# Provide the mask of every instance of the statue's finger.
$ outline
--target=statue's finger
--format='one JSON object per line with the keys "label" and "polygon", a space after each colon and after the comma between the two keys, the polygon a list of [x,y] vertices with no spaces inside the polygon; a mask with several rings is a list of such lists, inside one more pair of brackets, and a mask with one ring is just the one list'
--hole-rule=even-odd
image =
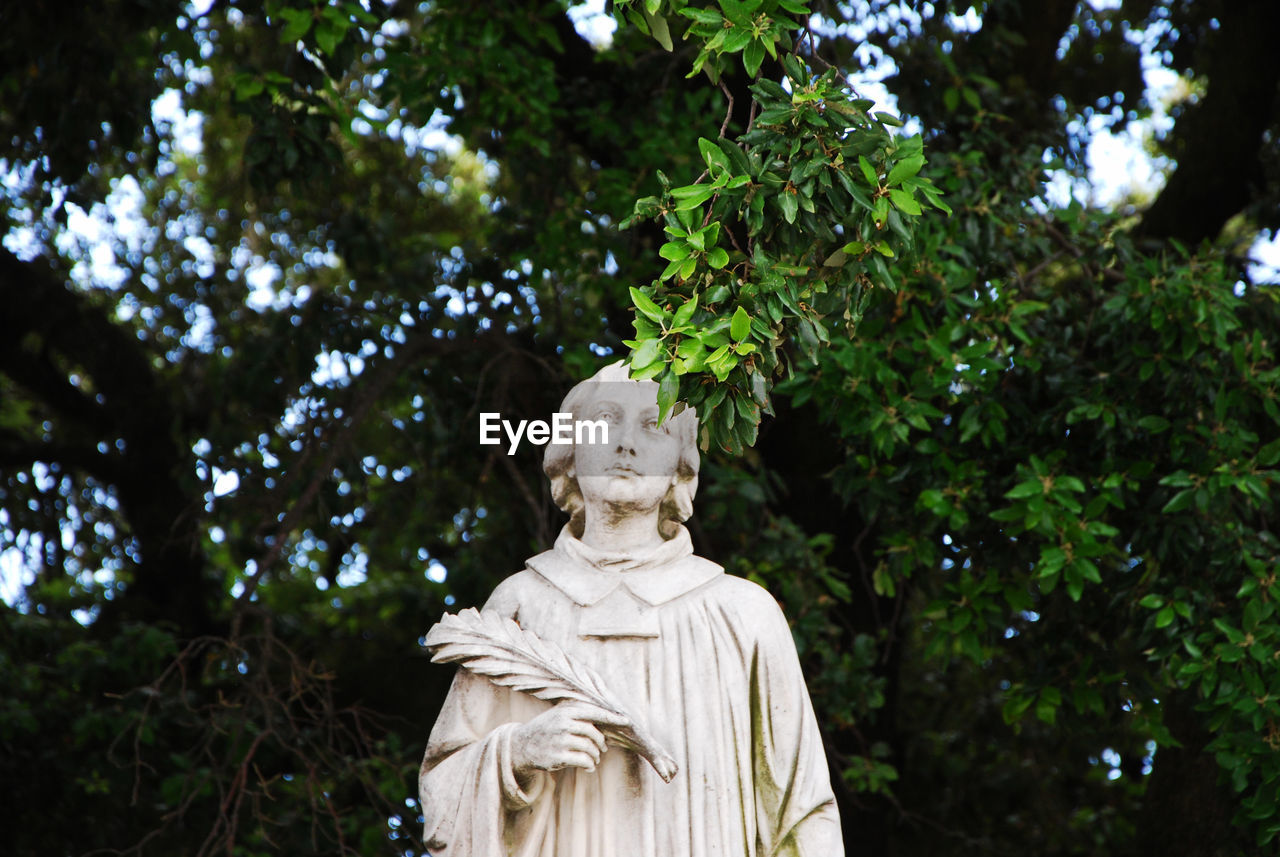
{"label": "statue's finger", "polygon": [[606,748],[605,738],[602,732],[588,720],[575,720],[580,728],[573,730],[573,734],[577,735],[589,743],[596,751],[597,755],[604,752]]}
{"label": "statue's finger", "polygon": [[576,767],[585,769],[589,772],[594,772],[596,765],[596,760],[588,753],[584,751],[565,751],[558,756],[555,766],[552,770],[557,770],[569,767]]}
{"label": "statue's finger", "polygon": [[630,719],[625,716],[588,703],[575,703],[572,714],[576,719],[588,721],[598,725],[617,727],[626,727],[631,725]]}
{"label": "statue's finger", "polygon": [[598,764],[602,753],[602,749],[600,745],[589,737],[575,734],[570,734],[566,740],[568,748],[573,752],[585,753],[590,756],[594,764]]}

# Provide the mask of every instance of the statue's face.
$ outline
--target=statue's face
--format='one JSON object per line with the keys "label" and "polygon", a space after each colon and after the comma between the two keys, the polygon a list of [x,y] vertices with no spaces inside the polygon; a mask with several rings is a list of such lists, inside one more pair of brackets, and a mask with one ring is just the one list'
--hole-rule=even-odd
{"label": "statue's face", "polygon": [[608,443],[579,443],[574,450],[574,471],[589,515],[607,505],[613,508],[633,508],[638,511],[656,509],[675,480],[681,451],[679,438],[670,432],[671,419],[658,428],[657,384],[650,381],[636,382],[600,383],[599,389],[577,415],[578,420],[603,420],[608,426]]}

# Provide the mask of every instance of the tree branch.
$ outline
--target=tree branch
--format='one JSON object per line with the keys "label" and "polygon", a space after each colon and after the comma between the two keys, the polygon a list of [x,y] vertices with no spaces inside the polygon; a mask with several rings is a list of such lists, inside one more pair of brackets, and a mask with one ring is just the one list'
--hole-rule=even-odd
{"label": "tree branch", "polygon": [[54,462],[86,472],[108,483],[116,482],[120,476],[120,462],[110,455],[101,453],[93,446],[51,442],[41,443],[27,442],[16,434],[6,430],[0,430],[0,468],[31,465],[36,462]]}
{"label": "tree branch", "polygon": [[1204,70],[1210,85],[1203,100],[1187,110],[1174,129],[1173,147],[1178,164],[1165,187],[1147,211],[1136,234],[1153,239],[1175,239],[1192,246],[1218,235],[1226,223],[1260,194],[1264,181],[1264,166],[1261,160],[1263,134],[1275,124],[1280,80],[1280,5],[1275,0],[1238,0],[1221,6],[1220,29],[1213,36]]}
{"label": "tree branch", "polygon": [[[181,476],[192,463],[175,438],[175,392],[161,383],[145,345],[94,303],[94,295],[77,291],[42,258],[24,262],[0,246],[0,304],[6,308],[0,324],[0,338],[7,344],[0,356],[0,369],[21,383],[37,399],[68,418],[68,426],[54,425],[54,437],[41,449],[70,451],[85,445],[81,438],[123,440],[124,448],[117,465],[99,474],[116,487],[129,528],[139,544],[141,559],[134,568],[126,598],[111,603],[112,611],[176,622],[186,634],[195,635],[211,629],[198,522],[199,498],[190,496]],[[92,401],[69,382],[58,364],[81,370],[96,393]],[[37,338],[46,357],[41,362],[22,360],[21,344]],[[81,452],[75,456],[84,463],[103,464]]]}
{"label": "tree branch", "polygon": [[354,431],[367,417],[375,404],[394,380],[402,375],[422,356],[429,353],[442,354],[461,349],[483,349],[483,340],[503,336],[499,333],[473,337],[463,341],[433,337],[428,330],[422,329],[417,335],[410,337],[391,359],[366,371],[362,377],[370,379],[355,389],[353,402],[343,406],[344,417],[328,428],[317,444],[326,452],[311,468],[311,476],[296,500],[279,520],[266,553],[258,560],[254,571],[244,582],[244,588],[237,598],[230,639],[236,641],[245,611],[267,571],[278,563],[291,532],[296,529],[326,480],[330,479],[338,459]]}

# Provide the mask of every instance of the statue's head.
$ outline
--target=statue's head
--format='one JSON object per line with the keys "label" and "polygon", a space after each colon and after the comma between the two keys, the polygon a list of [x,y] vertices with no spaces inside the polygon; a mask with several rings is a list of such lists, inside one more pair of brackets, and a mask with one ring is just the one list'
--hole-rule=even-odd
{"label": "statue's head", "polygon": [[629,497],[642,504],[647,495],[660,502],[659,530],[664,539],[674,536],[680,523],[691,517],[701,461],[697,443],[698,422],[693,409],[686,409],[657,427],[657,383],[630,380],[624,363],[611,364],[571,389],[561,405],[560,412],[572,414],[574,425],[582,421],[601,421],[608,425],[608,442],[603,444],[598,433],[583,432],[578,444],[548,444],[543,462],[555,503],[570,515],[570,532],[581,538],[591,497],[609,495],[623,505]]}

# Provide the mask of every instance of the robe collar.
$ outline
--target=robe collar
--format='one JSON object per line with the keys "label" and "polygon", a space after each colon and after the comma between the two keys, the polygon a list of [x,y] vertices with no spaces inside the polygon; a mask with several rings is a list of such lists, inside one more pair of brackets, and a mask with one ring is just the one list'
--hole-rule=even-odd
{"label": "robe collar", "polygon": [[527,566],[581,606],[588,607],[598,603],[619,589],[623,589],[648,606],[658,606],[690,592],[725,573],[720,565],[693,554],[688,529],[679,525],[676,535],[648,551],[622,553],[593,548],[574,536],[566,524],[558,537],[553,548],[527,560]]}

